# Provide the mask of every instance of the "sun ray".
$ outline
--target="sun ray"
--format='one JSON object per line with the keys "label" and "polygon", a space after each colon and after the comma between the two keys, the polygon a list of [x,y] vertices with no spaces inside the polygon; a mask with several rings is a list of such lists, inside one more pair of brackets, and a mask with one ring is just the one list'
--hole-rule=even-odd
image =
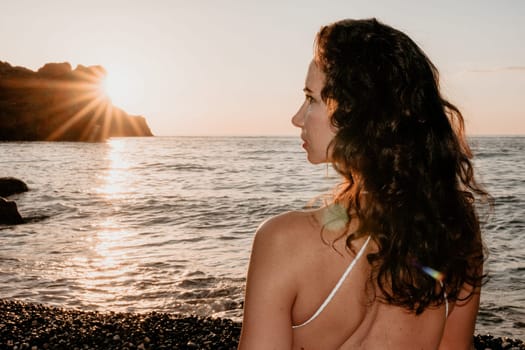
{"label": "sun ray", "polygon": [[96,124],[102,116],[103,112],[107,105],[108,101],[104,101],[97,106],[93,116],[80,136],[80,140],[85,141],[89,141],[91,142],[100,140],[101,133],[100,132],[100,126]]}
{"label": "sun ray", "polygon": [[61,102],[50,108],[43,110],[43,112],[50,114],[61,111],[80,103],[99,98],[99,94],[94,90],[92,91],[88,91],[77,96],[72,97]]}
{"label": "sun ray", "polygon": [[97,66],[93,66],[89,68],[90,72],[89,73],[85,71],[79,69],[73,70],[74,74],[80,76],[81,78],[90,82],[93,84],[97,84],[106,76],[106,72],[105,71],[102,67]]}
{"label": "sun ray", "polygon": [[61,126],[50,134],[47,139],[49,141],[57,140],[72,126],[88,113],[96,107],[96,105],[100,103],[101,99],[97,97],[91,101],[66,121],[66,123]]}
{"label": "sun ray", "polygon": [[109,123],[108,128],[112,130],[115,137],[116,136],[122,136],[120,135],[119,124],[119,116],[118,112],[119,110],[117,107],[113,106],[111,110],[111,117],[108,123]]}
{"label": "sun ray", "polygon": [[26,78],[21,79],[6,79],[2,80],[2,85],[6,87],[13,88],[51,88],[59,90],[77,90],[84,91],[88,90],[95,89],[97,85],[97,80],[92,80],[91,82],[81,81],[63,81],[56,79],[27,78]]}
{"label": "sun ray", "polygon": [[113,115],[113,107],[111,103],[107,103],[104,116],[104,122],[101,131],[102,139],[106,139],[109,135],[110,126],[111,122],[111,119]]}
{"label": "sun ray", "polygon": [[[54,91],[75,91],[84,92],[77,96],[73,96],[58,103],[49,108],[43,110],[41,112],[49,115],[51,114],[70,107],[82,102],[93,99],[99,96],[98,85],[94,79],[91,83],[83,82],[67,82],[58,80],[40,79],[9,79],[7,80],[2,80],[1,85],[11,88],[22,88],[45,89],[51,89]],[[85,76],[90,76],[84,73],[83,73]]]}
{"label": "sun ray", "polygon": [[135,117],[131,117],[129,121],[130,121],[131,128],[133,129],[135,135],[140,135],[142,131],[141,130],[140,126],[138,124],[138,119]]}

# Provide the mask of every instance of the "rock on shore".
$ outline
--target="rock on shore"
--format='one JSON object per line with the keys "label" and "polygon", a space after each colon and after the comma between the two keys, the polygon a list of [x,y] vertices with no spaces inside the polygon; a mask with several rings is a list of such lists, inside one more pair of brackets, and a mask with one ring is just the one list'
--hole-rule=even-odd
{"label": "rock on shore", "polygon": [[[152,312],[148,313],[102,313],[63,309],[16,301],[0,300],[0,349],[18,350],[61,349],[75,350],[92,349],[135,349],[139,350],[154,349],[236,349],[242,324],[226,319],[217,319]],[[525,350],[525,345],[521,340],[494,337],[489,335],[479,335],[474,338],[476,349],[500,349]]]}

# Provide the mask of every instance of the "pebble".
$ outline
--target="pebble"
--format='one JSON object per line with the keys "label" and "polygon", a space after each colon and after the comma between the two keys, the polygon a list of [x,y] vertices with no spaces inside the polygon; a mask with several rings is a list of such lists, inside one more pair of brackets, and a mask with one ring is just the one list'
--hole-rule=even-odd
{"label": "pebble", "polygon": [[186,345],[188,348],[193,349],[197,349],[200,347],[197,344],[191,341],[188,341]]}
{"label": "pebble", "polygon": [[[17,301],[0,299],[0,313],[2,317],[0,329],[0,350],[37,350],[41,349],[74,350],[123,350],[127,348],[131,350],[170,349],[237,349],[241,328],[241,324],[228,319],[219,319],[154,312],[138,314],[128,313],[111,313],[91,312],[51,307]],[[475,350],[525,350],[525,344],[519,339],[495,337],[489,334],[474,336]]]}

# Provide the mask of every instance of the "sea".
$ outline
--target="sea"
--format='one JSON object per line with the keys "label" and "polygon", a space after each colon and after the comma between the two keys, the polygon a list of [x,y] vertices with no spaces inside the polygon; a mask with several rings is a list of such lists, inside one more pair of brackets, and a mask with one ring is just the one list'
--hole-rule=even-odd
{"label": "sea", "polygon": [[[139,312],[157,311],[226,318],[241,321],[245,279],[254,233],[261,222],[280,212],[303,209],[322,194],[329,193],[340,180],[331,167],[308,164],[299,137],[151,137],[147,138],[113,138],[103,143],[36,142],[0,142],[0,177],[16,177],[26,182],[30,188],[28,192],[8,197],[16,202],[26,223],[14,226],[0,225],[0,298],[92,311]],[[474,153],[474,163],[479,179],[495,199],[494,209],[484,220],[483,233],[489,254],[484,268],[490,278],[483,288],[476,332],[525,339],[525,137],[473,137],[469,139]]]}

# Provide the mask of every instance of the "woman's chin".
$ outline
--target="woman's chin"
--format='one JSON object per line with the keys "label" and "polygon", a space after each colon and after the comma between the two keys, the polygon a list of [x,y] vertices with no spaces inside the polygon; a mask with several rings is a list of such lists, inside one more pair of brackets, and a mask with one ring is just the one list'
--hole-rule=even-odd
{"label": "woman's chin", "polygon": [[315,165],[323,163],[327,162],[325,161],[327,160],[323,157],[324,158],[316,157],[315,155],[307,154],[307,159],[309,162],[310,163]]}

